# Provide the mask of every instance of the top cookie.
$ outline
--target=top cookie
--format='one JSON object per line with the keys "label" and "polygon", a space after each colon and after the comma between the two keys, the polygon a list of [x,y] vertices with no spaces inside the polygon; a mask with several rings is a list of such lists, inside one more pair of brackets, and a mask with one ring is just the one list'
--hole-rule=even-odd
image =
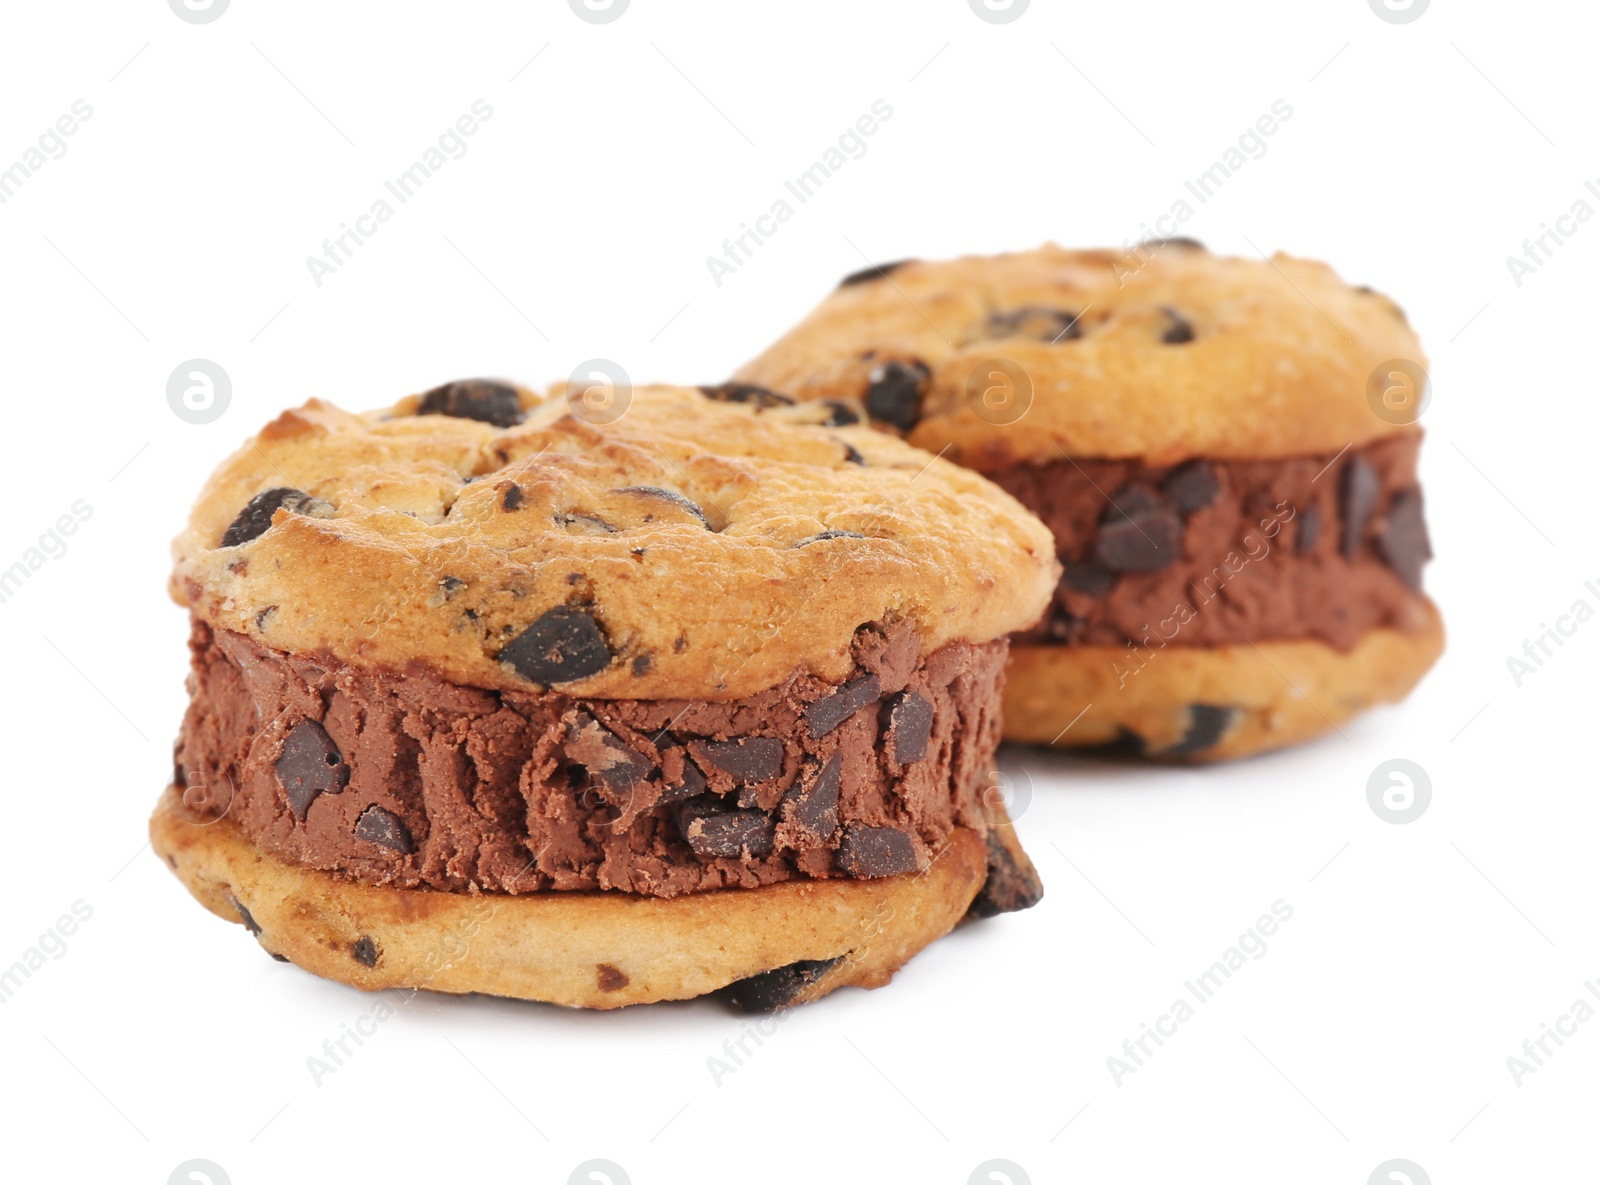
{"label": "top cookie", "polygon": [[1381,295],[1344,284],[1327,265],[1278,255],[1269,261],[1214,256],[1190,240],[1144,244],[1137,252],[1070,251],[1051,245],[1027,253],[886,265],[851,276],[797,327],[742,369],[735,378],[801,399],[832,397],[862,400],[876,421],[902,430],[913,443],[983,471],[1070,457],[1136,458],[1160,466],[1197,456],[1255,459],[1333,451],[1410,426],[1374,412],[1367,385],[1380,364],[1399,358],[1423,366],[1420,346],[1398,307]]}
{"label": "top cookie", "polygon": [[173,597],[211,625],[255,638],[274,649],[399,669],[418,662],[452,682],[490,688],[550,687],[588,697],[732,699],[774,686],[798,669],[836,680],[849,672],[856,628],[868,622],[911,620],[925,655],[954,640],[986,642],[1034,622],[1058,577],[1051,536],[1020,504],[984,479],[873,430],[798,423],[797,409],[718,401],[690,389],[639,388],[619,416],[557,395],[545,402],[499,383],[459,384],[359,416],[316,399],[277,417],[212,475],[174,548]]}

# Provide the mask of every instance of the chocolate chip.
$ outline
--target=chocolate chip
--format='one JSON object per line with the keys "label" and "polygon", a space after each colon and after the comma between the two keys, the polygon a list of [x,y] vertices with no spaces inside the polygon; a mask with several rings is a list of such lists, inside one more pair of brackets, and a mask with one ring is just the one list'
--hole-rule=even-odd
{"label": "chocolate chip", "polygon": [[597,516],[581,513],[572,512],[557,515],[557,522],[571,534],[595,536],[615,533],[616,528]]}
{"label": "chocolate chip", "polygon": [[635,656],[631,663],[632,674],[636,677],[643,676],[649,672],[653,664],[653,657],[647,653]]}
{"label": "chocolate chip", "polygon": [[653,764],[587,713],[579,711],[563,744],[563,750],[569,759],[585,768],[601,787],[603,797],[614,805],[626,805],[634,789],[647,778]]}
{"label": "chocolate chip", "polygon": [[1118,578],[1116,574],[1102,564],[1092,561],[1078,561],[1062,560],[1063,574],[1061,580],[1072,591],[1091,597],[1104,596],[1114,588]]}
{"label": "chocolate chip", "polygon": [[1380,479],[1375,469],[1365,458],[1358,454],[1346,465],[1342,477],[1341,493],[1343,524],[1341,539],[1341,551],[1346,559],[1353,559],[1361,547],[1369,520],[1378,500],[1381,487]]}
{"label": "chocolate chip", "polygon": [[1423,512],[1423,502],[1420,490],[1411,489],[1400,492],[1394,498],[1385,517],[1383,528],[1376,541],[1379,554],[1409,588],[1421,592],[1423,567],[1432,554]]}
{"label": "chocolate chip", "polygon": [[513,483],[504,492],[502,499],[502,508],[506,511],[515,511],[524,504],[524,495],[520,486]]}
{"label": "chocolate chip", "polygon": [[630,978],[613,965],[601,963],[596,965],[597,975],[597,986],[600,991],[610,993],[629,986]]}
{"label": "chocolate chip", "polygon": [[928,367],[919,361],[906,362],[890,361],[875,368],[869,376],[869,383],[864,402],[869,416],[906,432],[920,420],[923,389],[930,376]]}
{"label": "chocolate chip", "polygon": [[902,259],[886,263],[876,264],[848,274],[839,282],[838,287],[843,288],[885,278],[901,267],[918,261],[914,259]]}
{"label": "chocolate chip", "polygon": [[287,956],[274,952],[269,951],[268,953],[273,960],[282,963],[287,963],[291,961]]}
{"label": "chocolate chip", "polygon": [[420,399],[417,411],[419,415],[435,414],[480,421],[502,428],[512,427],[522,422],[524,415],[517,390],[508,384],[488,379],[470,379],[448,383],[426,392]]}
{"label": "chocolate chip", "polygon": [[880,683],[877,675],[869,674],[841,685],[834,693],[809,705],[805,711],[807,730],[812,738],[818,738],[826,735],[860,709],[876,701],[880,696]]}
{"label": "chocolate chip", "polygon": [[1111,757],[1130,757],[1147,758],[1152,756],[1152,750],[1144,738],[1123,726],[1119,726],[1117,734],[1114,738],[1092,747],[1095,752]]}
{"label": "chocolate chip", "polygon": [[753,784],[770,780],[782,772],[783,744],[779,738],[752,737],[732,740],[697,742],[697,746],[703,754],[706,762],[743,784]]}
{"label": "chocolate chip", "polygon": [[1200,241],[1189,237],[1176,236],[1165,238],[1156,237],[1143,240],[1140,245],[1159,248],[1169,246],[1175,246],[1187,249],[1204,251],[1206,249]]}
{"label": "chocolate chip", "polygon": [[254,496],[239,513],[223,534],[218,546],[222,548],[235,547],[259,537],[269,529],[274,513],[281,508],[293,513],[303,514],[313,517],[330,517],[334,510],[329,504],[291,487],[276,487]]}
{"label": "chocolate chip", "polygon": [[696,855],[705,858],[748,858],[769,855],[773,849],[774,820],[767,813],[757,810],[727,808],[715,797],[707,796],[682,803],[677,810],[677,820],[680,832]]}
{"label": "chocolate chip", "polygon": [[1162,335],[1162,343],[1171,345],[1188,343],[1193,341],[1195,336],[1192,324],[1172,308],[1166,306],[1164,310],[1169,320],[1169,324]]}
{"label": "chocolate chip", "polygon": [[687,512],[697,519],[702,526],[709,527],[706,517],[700,506],[685,496],[673,490],[651,486],[631,486],[614,490],[615,493],[643,496],[667,502]]}
{"label": "chocolate chip", "polygon": [[838,806],[842,769],[842,753],[836,749],[826,763],[817,768],[817,764],[813,759],[805,777],[785,794],[784,801],[785,819],[799,825],[820,839],[830,839],[838,828]]}
{"label": "chocolate chip", "polygon": [[708,398],[718,401],[755,404],[759,411],[778,406],[792,405],[794,400],[787,396],[758,385],[740,382],[729,382],[713,386],[702,386],[698,389]]}
{"label": "chocolate chip", "polygon": [[351,952],[356,961],[366,967],[371,968],[376,967],[379,957],[379,950],[372,938],[368,936],[362,936],[351,946]]}
{"label": "chocolate chip", "polygon": [[1188,706],[1189,722],[1183,737],[1175,744],[1158,752],[1162,756],[1191,756],[1204,752],[1219,742],[1235,724],[1241,714],[1237,709],[1197,703]]}
{"label": "chocolate chip", "polygon": [[860,878],[879,878],[914,871],[917,866],[915,847],[909,834],[895,827],[877,827],[851,822],[846,827],[836,854],[837,863],[849,875]]}
{"label": "chocolate chip", "polygon": [[1196,459],[1173,469],[1162,482],[1161,491],[1180,512],[1188,514],[1210,506],[1220,492],[1221,484],[1212,465],[1205,461]]}
{"label": "chocolate chip", "polygon": [[1183,525],[1176,511],[1159,493],[1144,485],[1129,485],[1117,492],[1103,513],[1095,541],[1095,557],[1104,567],[1118,573],[1159,571],[1169,566],[1178,556],[1181,549]]}
{"label": "chocolate chip", "polygon": [[968,917],[985,918],[1029,908],[1042,900],[1043,886],[1037,872],[1025,856],[1020,859],[1004,841],[996,828],[991,828],[986,838],[988,871],[984,885],[969,906]]}
{"label": "chocolate chip", "polygon": [[258,631],[264,632],[266,622],[277,609],[277,605],[269,605],[258,611],[254,616],[254,622]]}
{"label": "chocolate chip", "polygon": [[499,652],[499,661],[509,663],[520,676],[530,681],[551,684],[567,682],[591,676],[605,669],[611,662],[612,652],[600,627],[588,610],[574,606],[559,606],[548,611],[526,628]]}
{"label": "chocolate chip", "polygon": [[743,1012],[770,1012],[786,1006],[794,1001],[804,989],[817,982],[830,970],[842,960],[841,956],[832,959],[820,960],[803,960],[737,981],[724,989],[727,1000]]}
{"label": "chocolate chip", "polygon": [[1301,510],[1295,545],[1297,553],[1305,553],[1314,549],[1320,538],[1322,522],[1322,514],[1319,506],[1313,505]]}
{"label": "chocolate chip", "polygon": [[466,586],[466,581],[456,577],[447,575],[438,582],[447,599],[454,596],[459,591]]}
{"label": "chocolate chip", "polygon": [[297,819],[303,822],[313,800],[321,793],[339,793],[345,788],[351,772],[341,753],[320,723],[303,718],[288,731],[274,769],[291,810]]}
{"label": "chocolate chip", "polygon": [[371,805],[365,809],[359,817],[354,828],[354,834],[356,838],[408,855],[414,851],[413,841],[408,829],[399,817],[386,809],[376,805]]}
{"label": "chocolate chip", "polygon": [[819,533],[805,537],[795,542],[792,546],[796,548],[806,546],[817,542],[835,539],[859,539],[866,538],[866,536],[856,532],[844,530],[826,530]]}
{"label": "chocolate chip", "polygon": [[844,453],[846,463],[863,466],[867,464],[863,455],[850,443],[843,441],[839,441]]}
{"label": "chocolate chip", "polygon": [[835,427],[859,424],[862,417],[856,408],[850,404],[836,399],[819,400],[820,405],[826,408],[829,414],[819,423],[826,427]]}
{"label": "chocolate chip", "polygon": [[931,702],[916,692],[904,691],[889,699],[886,717],[886,724],[893,760],[902,766],[924,759],[926,755],[934,719],[934,708]]}
{"label": "chocolate chip", "polygon": [[684,755],[682,776],[676,783],[663,787],[657,801],[657,805],[668,805],[696,797],[705,792],[707,784],[704,774],[688,757]]}
{"label": "chocolate chip", "polygon": [[230,896],[229,899],[239,916],[248,933],[254,936],[259,936],[262,932],[262,928],[256,921],[248,909],[235,898]]}
{"label": "chocolate chip", "polygon": [[1077,340],[1082,338],[1081,313],[1034,306],[990,314],[984,332],[989,338],[1020,337],[1032,338],[1052,343]]}

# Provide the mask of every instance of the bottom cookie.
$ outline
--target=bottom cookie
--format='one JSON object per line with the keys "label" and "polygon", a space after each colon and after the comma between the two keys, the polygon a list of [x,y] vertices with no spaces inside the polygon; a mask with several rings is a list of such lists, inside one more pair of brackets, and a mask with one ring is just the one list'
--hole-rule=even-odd
{"label": "bottom cookie", "polygon": [[1403,699],[1439,657],[1445,643],[1442,621],[1432,602],[1426,602],[1417,630],[1372,629],[1347,653],[1316,642],[1279,642],[1200,648],[1175,645],[1164,649],[1014,645],[1004,691],[1005,739],[1076,748],[1126,743],[1148,757],[1181,760],[1216,760],[1240,757],[1305,741],[1378,704]]}
{"label": "bottom cookie", "polygon": [[1040,896],[1037,877],[1007,823],[984,835],[958,827],[926,871],[875,880],[787,881],[752,890],[724,890],[664,899],[609,893],[550,892],[525,895],[473,895],[372,886],[279,861],[254,848],[230,819],[193,823],[176,790],[168,788],[150,821],[151,844],[200,903],[222,918],[244,924],[269,953],[312,972],[366,990],[417,988],[454,994],[479,993],[599,1009],[700,996],[723,989],[737,1007],[762,1010],[809,1002],[844,986],[880,987],[918,951],[951,930],[970,910],[977,917],[1033,904]]}

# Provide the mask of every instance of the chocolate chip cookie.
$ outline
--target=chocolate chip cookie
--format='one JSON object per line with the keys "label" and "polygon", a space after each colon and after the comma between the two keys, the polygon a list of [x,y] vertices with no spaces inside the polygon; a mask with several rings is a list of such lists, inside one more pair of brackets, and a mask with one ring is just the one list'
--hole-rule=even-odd
{"label": "chocolate chip cookie", "polygon": [[1281,256],[1252,260],[1215,256],[1191,240],[1166,240],[1130,252],[1043,250],[938,263],[907,261],[859,273],[734,378],[733,385],[787,402],[798,417],[837,423],[854,416],[986,475],[1039,515],[1054,533],[1063,574],[1044,618],[1015,639],[1005,698],[1007,738],[1072,747],[1119,743],[1153,756],[1202,760],[1238,756],[1311,738],[1372,704],[1403,698],[1432,664],[1444,645],[1440,616],[1422,591],[1422,569],[1431,554],[1417,473],[1424,356],[1399,307],[1375,291],[1347,286],[1325,265]]}
{"label": "chocolate chip cookie", "polygon": [[[1039,617],[1059,573],[1048,530],[994,484],[865,426],[793,422],[790,407],[673,388],[635,389],[625,413],[598,424],[566,399],[473,380],[359,416],[316,401],[281,415],[216,471],[176,543],[171,592],[191,614],[191,700],[176,747],[174,785],[152,821],[153,842],[202,902],[251,926],[269,951],[346,983],[478,991],[597,1007],[693,996],[730,985],[736,1000],[787,1004],[854,983],[873,986],[964,915],[1033,904],[1038,879],[984,791],[990,782],[1009,634]],[[426,959],[485,903],[497,910],[465,960],[431,975]]]}

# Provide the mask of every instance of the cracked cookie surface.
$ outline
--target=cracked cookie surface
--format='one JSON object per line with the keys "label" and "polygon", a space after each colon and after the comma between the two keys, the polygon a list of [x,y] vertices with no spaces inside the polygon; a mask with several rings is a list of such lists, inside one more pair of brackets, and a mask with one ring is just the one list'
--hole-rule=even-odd
{"label": "cracked cookie surface", "polygon": [[[560,395],[542,402],[522,391],[516,414],[504,400],[412,397],[385,411],[356,415],[317,400],[280,415],[214,473],[174,548],[173,597],[208,624],[289,652],[328,651],[344,661],[399,669],[416,662],[456,683],[497,690],[547,686],[603,698],[739,697],[774,686],[799,668],[833,680],[848,673],[854,630],[866,621],[909,620],[924,656],[953,641],[987,642],[1036,620],[1055,582],[1055,562],[1048,532],[1009,496],[968,472],[860,426],[807,424],[684,388],[638,388],[624,414],[607,425],[588,422]],[[419,406],[455,408],[454,414],[418,414]]]}

